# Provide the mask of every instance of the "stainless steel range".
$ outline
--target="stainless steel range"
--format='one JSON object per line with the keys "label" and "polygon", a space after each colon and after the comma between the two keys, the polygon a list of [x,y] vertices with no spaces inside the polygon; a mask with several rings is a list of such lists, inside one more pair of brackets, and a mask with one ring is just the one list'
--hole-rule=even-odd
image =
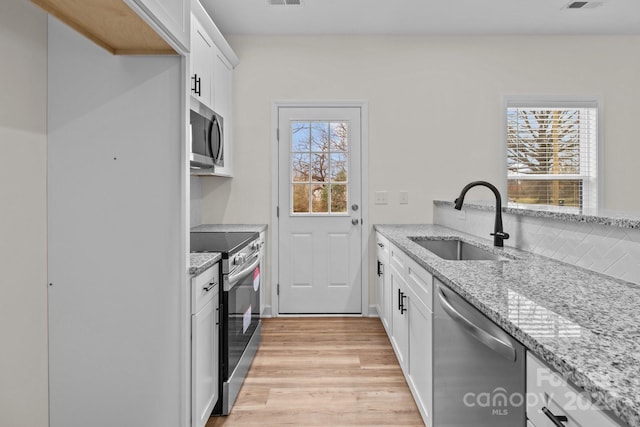
{"label": "stainless steel range", "polygon": [[260,275],[261,248],[264,243],[257,232],[191,232],[191,252],[220,252],[222,256],[221,272],[222,288],[220,303],[221,320],[220,325],[220,361],[220,398],[213,411],[213,415],[227,415],[233,406],[259,345],[261,336],[260,303],[261,282]]}

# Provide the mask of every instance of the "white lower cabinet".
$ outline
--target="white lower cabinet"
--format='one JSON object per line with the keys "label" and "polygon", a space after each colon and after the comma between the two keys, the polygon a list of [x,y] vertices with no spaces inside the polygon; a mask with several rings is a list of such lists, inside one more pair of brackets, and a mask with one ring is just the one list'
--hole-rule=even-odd
{"label": "white lower cabinet", "polygon": [[219,332],[218,328],[219,318],[219,262],[209,269],[192,279],[192,394],[191,427],[204,427],[207,422],[219,396],[218,382],[219,374]]}
{"label": "white lower cabinet", "polygon": [[408,340],[407,381],[426,426],[432,424],[432,407],[433,401],[432,396],[433,378],[432,374],[433,358],[433,323],[432,300],[433,276],[420,267],[413,260],[407,259],[407,316]]}
{"label": "white lower cabinet", "polygon": [[390,251],[390,286],[392,293],[392,301],[391,332],[390,339],[400,365],[406,376],[408,344],[408,326],[406,311],[406,282],[404,277],[405,261],[405,257],[403,253],[391,244]]}
{"label": "white lower cabinet", "polygon": [[433,276],[391,243],[389,249],[389,278],[392,304],[391,327],[388,331],[393,348],[424,422],[430,426],[432,422],[432,408],[433,404],[432,391],[433,384],[432,369],[433,344],[432,339],[433,325],[432,302]]}
{"label": "white lower cabinet", "polygon": [[557,426],[572,427],[619,427],[618,423],[611,418],[590,401],[585,392],[580,392],[559,374],[548,367],[528,351],[527,356],[527,416],[529,424],[536,427],[553,427]]}
{"label": "white lower cabinet", "polygon": [[388,334],[391,333],[392,299],[392,293],[389,276],[390,276],[389,253],[389,241],[378,233],[376,236],[376,243],[377,263],[376,267],[377,283],[377,311],[383,325]]}

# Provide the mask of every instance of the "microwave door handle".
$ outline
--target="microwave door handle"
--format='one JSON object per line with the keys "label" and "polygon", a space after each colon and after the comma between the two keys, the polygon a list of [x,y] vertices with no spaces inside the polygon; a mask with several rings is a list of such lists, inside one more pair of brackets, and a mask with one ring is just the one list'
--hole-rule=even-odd
{"label": "microwave door handle", "polygon": [[213,152],[212,137],[211,137],[213,129],[214,123],[215,125],[216,119],[214,115],[213,120],[209,121],[209,125],[207,131],[208,134],[205,135],[205,140],[208,147],[208,151],[213,158],[214,153]]}
{"label": "microwave door handle", "polygon": [[216,127],[218,135],[218,150],[215,157],[215,161],[218,162],[222,160],[223,150],[223,137],[221,125],[220,121],[215,117],[214,118]]}

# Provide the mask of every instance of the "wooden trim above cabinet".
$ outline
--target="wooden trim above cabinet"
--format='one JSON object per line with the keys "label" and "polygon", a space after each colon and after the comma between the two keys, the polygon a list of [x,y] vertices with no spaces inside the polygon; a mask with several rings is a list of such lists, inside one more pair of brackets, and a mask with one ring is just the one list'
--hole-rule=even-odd
{"label": "wooden trim above cabinet", "polygon": [[100,46],[115,55],[176,55],[176,51],[122,0],[31,0],[36,4]]}

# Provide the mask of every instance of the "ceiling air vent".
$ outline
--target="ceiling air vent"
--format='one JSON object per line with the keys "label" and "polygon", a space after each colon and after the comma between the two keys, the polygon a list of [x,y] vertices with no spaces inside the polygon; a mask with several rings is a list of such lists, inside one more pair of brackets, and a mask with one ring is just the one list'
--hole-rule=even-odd
{"label": "ceiling air vent", "polygon": [[300,6],[301,4],[301,0],[268,0],[269,4],[272,5],[285,5],[290,6],[288,5],[295,6]]}
{"label": "ceiling air vent", "polygon": [[590,9],[598,7],[602,5],[604,3],[601,1],[572,1],[565,6],[566,9]]}

